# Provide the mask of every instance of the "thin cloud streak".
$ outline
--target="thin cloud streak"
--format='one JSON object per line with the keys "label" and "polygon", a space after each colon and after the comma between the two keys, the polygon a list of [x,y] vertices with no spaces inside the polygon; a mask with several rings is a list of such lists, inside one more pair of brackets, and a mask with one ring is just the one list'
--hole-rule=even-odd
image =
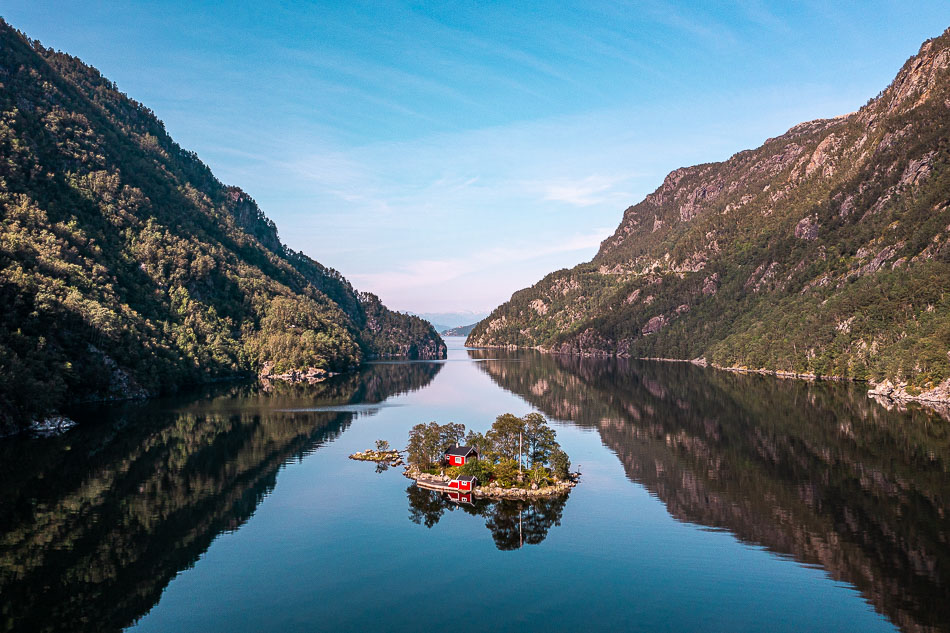
{"label": "thin cloud streak", "polygon": [[524,268],[526,262],[544,262],[554,256],[575,255],[567,258],[566,264],[576,264],[592,256],[603,240],[612,233],[612,229],[600,228],[593,231],[538,245],[535,241],[488,248],[468,256],[439,259],[421,259],[408,262],[393,271],[351,274],[350,278],[357,287],[372,289],[393,307],[400,309],[410,309],[404,297],[412,297],[412,309],[418,311],[434,311],[448,305],[443,300],[462,301],[476,297],[487,297],[476,309],[480,311],[489,310],[509,297],[511,290],[501,280]]}

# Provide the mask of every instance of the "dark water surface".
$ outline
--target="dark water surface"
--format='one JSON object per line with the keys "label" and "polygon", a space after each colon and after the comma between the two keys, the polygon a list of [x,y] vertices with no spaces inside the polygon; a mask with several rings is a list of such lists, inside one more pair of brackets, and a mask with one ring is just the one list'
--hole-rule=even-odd
{"label": "dark water surface", "polygon": [[[463,349],[461,339],[451,340],[448,362],[380,363],[312,387],[224,386],[188,397],[77,411],[84,424],[59,438],[0,441],[0,631],[326,631],[514,630],[523,631],[950,631],[950,421],[924,409],[887,410],[855,386],[742,376],[680,364],[571,358]],[[530,504],[477,502],[468,506],[413,487],[400,472],[345,458],[381,438],[401,447],[413,423],[457,421],[484,431],[498,413],[540,411],[552,419],[560,441],[584,475],[568,498]]]}

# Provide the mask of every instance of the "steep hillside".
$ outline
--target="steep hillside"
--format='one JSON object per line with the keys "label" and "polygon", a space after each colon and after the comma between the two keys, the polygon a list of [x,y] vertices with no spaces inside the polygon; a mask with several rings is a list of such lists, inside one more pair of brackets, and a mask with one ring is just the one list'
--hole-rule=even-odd
{"label": "steep hillside", "polygon": [[177,146],[151,111],[119,92],[114,84],[74,57],[44,48],[0,21],[0,390],[0,427],[23,424],[73,401],[146,395],[254,370],[271,361],[278,369],[310,366],[340,371],[370,357],[440,358],[446,353],[443,341],[425,321],[387,310],[373,294],[357,293],[340,274],[281,244],[275,226],[244,191],[221,184],[196,155]]}
{"label": "steep hillside", "polygon": [[926,43],[902,68],[891,85],[857,112],[832,119],[803,123],[756,149],[738,153],[726,161],[674,170],[656,191],[625,211],[621,224],[590,263],[552,273],[532,287],[518,292],[475,328],[467,343],[480,346],[532,346],[559,353],[703,359],[718,365],[905,382],[907,392],[930,397],[950,396],[950,391],[950,241],[950,31]]}

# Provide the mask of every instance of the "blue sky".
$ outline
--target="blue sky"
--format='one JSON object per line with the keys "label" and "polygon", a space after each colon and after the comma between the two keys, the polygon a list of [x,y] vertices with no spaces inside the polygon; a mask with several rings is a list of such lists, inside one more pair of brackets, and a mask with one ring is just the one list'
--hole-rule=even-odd
{"label": "blue sky", "polygon": [[553,270],[588,260],[620,220],[623,210],[657,187],[667,172],[680,166],[724,159],[782,133],[797,122],[852,112],[883,89],[924,40],[950,27],[950,3],[944,1],[892,2],[610,2],[551,3],[513,2],[58,2],[4,0],[0,15],[30,36],[94,65],[129,95],[154,109],[178,143],[198,153],[223,182],[244,187],[278,225],[283,241],[345,274],[359,289],[377,292],[390,307],[418,312],[487,311]]}

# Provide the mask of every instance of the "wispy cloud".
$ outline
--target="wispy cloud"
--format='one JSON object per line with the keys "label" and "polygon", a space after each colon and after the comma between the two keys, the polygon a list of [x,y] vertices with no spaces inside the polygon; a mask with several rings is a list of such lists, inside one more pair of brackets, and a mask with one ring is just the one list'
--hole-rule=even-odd
{"label": "wispy cloud", "polygon": [[389,271],[350,274],[350,278],[357,287],[373,290],[394,307],[419,311],[433,311],[463,305],[480,310],[489,310],[506,299],[513,291],[532,283],[549,270],[552,261],[560,261],[562,265],[573,265],[590,258],[612,230],[606,227],[563,237],[553,237],[546,240],[527,240],[509,241],[505,245],[482,249],[461,256],[436,259],[421,259],[409,261]]}
{"label": "wispy cloud", "polygon": [[630,195],[626,192],[617,191],[615,186],[629,181],[635,174],[628,174],[612,177],[595,174],[580,180],[561,179],[544,183],[536,183],[543,192],[543,200],[562,202],[576,206],[585,207],[610,201]]}
{"label": "wispy cloud", "polygon": [[[633,108],[606,110],[433,135],[405,141],[376,142],[344,148],[327,142],[290,146],[267,166],[272,173],[286,173],[280,193],[284,209],[282,237],[292,246],[341,271],[359,288],[377,293],[388,304],[403,310],[449,311],[463,309],[489,310],[519,289],[532,284],[550,271],[589,259],[622,216],[622,211],[658,186],[667,172],[682,165],[727,158],[733,151],[755,145],[748,119],[735,120],[745,138],[694,115],[696,107],[682,103],[647,116]],[[704,108],[734,112],[734,95],[725,101],[703,103]],[[678,128],[677,139],[667,139],[665,129]],[[752,106],[774,96],[749,98]]]}

